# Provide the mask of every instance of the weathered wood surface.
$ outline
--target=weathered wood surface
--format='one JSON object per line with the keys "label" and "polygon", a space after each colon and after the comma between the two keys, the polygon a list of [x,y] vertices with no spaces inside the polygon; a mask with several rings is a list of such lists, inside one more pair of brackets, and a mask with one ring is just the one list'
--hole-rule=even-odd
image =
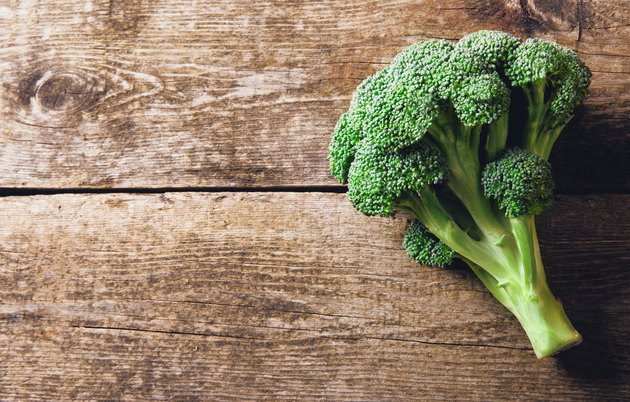
{"label": "weathered wood surface", "polygon": [[439,399],[550,400],[630,400],[630,320],[629,262],[630,196],[559,196],[555,213],[540,219],[540,237],[551,285],[585,339],[583,344],[554,358],[537,361],[517,323],[465,269],[444,270],[421,267],[410,262],[400,244],[406,220],[367,218],[352,209],[342,194],[302,193],[168,193],[160,195],[101,194],[12,197],[0,199],[0,393],[3,399],[194,399],[313,399],[323,397],[333,400]]}
{"label": "weathered wood surface", "polygon": [[562,139],[552,160],[559,189],[566,192],[623,191],[630,189],[629,151],[630,81],[630,8],[625,0],[519,0],[447,1],[442,0],[356,1],[248,0],[230,1],[137,0],[35,1],[0,2],[0,187],[63,188],[249,187],[335,185],[328,173],[326,157],[329,134],[338,116],[347,107],[351,92],[361,80],[384,65],[407,44],[431,37],[455,39],[478,29],[504,29],[524,37],[539,36],[553,39],[579,52],[593,70],[592,96]]}
{"label": "weathered wood surface", "polygon": [[[0,198],[0,399],[289,399],[373,400],[414,399],[630,400],[629,281],[630,197],[625,195],[561,195],[555,213],[540,220],[541,243],[552,287],[586,340],[582,345],[553,358],[537,362],[519,325],[463,267],[447,271],[420,267],[409,261],[400,245],[406,219],[368,219],[352,209],[341,193],[214,193],[182,192],[159,194],[76,194]],[[537,36],[553,39],[577,51],[593,70],[592,95],[558,143],[552,162],[560,193],[626,193],[630,188],[630,40],[630,8],[625,0],[336,1],[18,0],[0,2],[0,190],[17,193],[23,188],[56,192],[102,189],[266,189],[339,190],[329,176],[326,157],[330,131],[359,81],[384,66],[406,45],[425,38],[456,39],[477,29],[502,29],[524,37]]]}

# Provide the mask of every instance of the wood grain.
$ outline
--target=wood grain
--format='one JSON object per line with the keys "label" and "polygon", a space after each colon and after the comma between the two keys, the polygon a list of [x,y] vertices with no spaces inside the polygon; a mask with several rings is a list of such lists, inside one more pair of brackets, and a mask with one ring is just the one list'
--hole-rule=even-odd
{"label": "wood grain", "polygon": [[406,45],[427,38],[455,39],[478,29],[505,29],[523,37],[538,36],[553,39],[579,52],[594,72],[591,98],[577,116],[558,145],[553,162],[560,192],[629,191],[630,183],[628,135],[630,102],[630,16],[624,0],[573,0],[564,2],[543,0],[421,1],[265,1],[261,0],[215,1],[152,0],[114,1],[5,1],[0,11],[0,188],[144,188],[329,186],[337,184],[329,177],[326,155],[329,136],[335,121],[347,106],[353,89],[361,80],[383,66]]}
{"label": "wood grain", "polygon": [[[172,0],[13,0],[0,3],[0,194],[42,192],[192,190],[151,194],[70,194],[0,197],[0,399],[17,400],[262,400],[630,400],[630,272],[630,195],[578,195],[630,191],[630,95],[630,9],[624,0],[387,0],[278,0],[194,1]],[[330,132],[359,81],[386,65],[405,45],[428,38],[456,39],[478,29],[502,29],[520,36],[549,38],[577,51],[593,71],[592,95],[559,141],[552,162],[560,193],[554,213],[539,219],[541,245],[551,287],[586,340],[582,345],[545,361],[537,361],[520,326],[461,265],[449,270],[421,267],[409,261],[400,244],[407,219],[367,218],[354,211],[329,175],[326,156]],[[203,189],[256,191],[198,192]],[[294,189],[305,192],[257,192]]]}
{"label": "wood grain", "polygon": [[540,219],[540,239],[551,285],[586,340],[583,344],[557,357],[537,361],[517,323],[463,267],[446,270],[422,267],[410,262],[400,244],[407,219],[367,218],[352,209],[343,194],[303,193],[199,193],[64,195],[2,198],[0,209],[0,396],[11,399],[199,399],[238,399],[430,400],[627,400],[630,396],[630,343],[628,339],[630,302],[628,263],[630,196],[559,196],[555,213]]}

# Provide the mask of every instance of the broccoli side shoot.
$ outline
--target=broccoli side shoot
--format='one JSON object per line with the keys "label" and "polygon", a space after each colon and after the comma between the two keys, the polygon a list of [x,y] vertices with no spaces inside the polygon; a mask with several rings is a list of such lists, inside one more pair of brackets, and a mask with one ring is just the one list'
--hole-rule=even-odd
{"label": "broccoli side shoot", "polygon": [[550,210],[553,202],[553,182],[548,157],[554,143],[588,93],[591,73],[575,53],[555,43],[538,39],[521,40],[502,31],[478,31],[454,43],[441,40],[432,40],[415,43],[396,56],[390,65],[364,81],[357,89],[347,110],[340,118],[333,132],[329,156],[332,175],[348,187],[348,197],[353,206],[365,214],[391,217],[402,211],[415,219],[403,239],[403,245],[412,259],[420,264],[445,267],[457,259],[463,260],[497,299],[516,316],[527,333],[537,356],[543,358],[579,343],[582,338],[571,324],[560,303],[552,294],[547,284],[535,227],[535,216]]}
{"label": "broccoli side shoot", "polygon": [[403,246],[407,252],[411,259],[422,265],[441,267],[447,267],[451,265],[455,257],[455,253],[435,236],[428,231],[419,221],[415,220],[404,235]]}
{"label": "broccoli side shoot", "polygon": [[487,198],[495,200],[496,204],[503,210],[508,217],[516,217],[524,215],[537,215],[550,210],[553,204],[553,194],[554,184],[551,172],[551,166],[546,160],[531,152],[517,148],[510,148],[499,160],[487,164],[482,175],[482,185],[484,189],[484,193]]}
{"label": "broccoli side shoot", "polygon": [[583,102],[587,96],[591,75],[590,71],[575,53],[555,43],[539,39],[528,39],[514,50],[510,57],[506,67],[506,75],[512,86],[522,91],[526,99],[527,114],[526,123],[523,128],[519,145],[547,159],[561,131],[572,118],[575,107]]}

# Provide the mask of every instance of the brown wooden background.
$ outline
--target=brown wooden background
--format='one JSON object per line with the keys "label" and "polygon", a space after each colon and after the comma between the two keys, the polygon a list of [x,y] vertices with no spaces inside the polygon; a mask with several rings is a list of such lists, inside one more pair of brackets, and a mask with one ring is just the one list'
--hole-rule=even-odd
{"label": "brown wooden background", "polygon": [[[173,399],[406,400],[417,399],[630,400],[630,252],[630,146],[630,4],[625,0],[311,1],[58,0],[54,1],[0,0],[0,258],[0,399]],[[539,219],[541,243],[551,286],[586,339],[582,345],[553,358],[537,361],[519,325],[465,269],[442,270],[420,267],[409,261],[401,245],[406,219],[369,219],[353,210],[327,171],[327,147],[332,126],[348,104],[353,88],[411,42],[429,38],[455,39],[478,29],[502,29],[524,37],[550,38],[577,51],[593,70],[592,94],[557,145],[552,161],[559,192],[555,212]]]}

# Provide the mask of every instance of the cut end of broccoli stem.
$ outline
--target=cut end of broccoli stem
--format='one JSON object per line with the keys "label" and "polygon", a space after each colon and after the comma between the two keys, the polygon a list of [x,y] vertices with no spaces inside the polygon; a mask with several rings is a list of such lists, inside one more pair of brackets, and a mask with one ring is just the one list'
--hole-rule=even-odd
{"label": "cut end of broccoli stem", "polygon": [[553,296],[544,278],[539,278],[535,287],[523,286],[522,281],[506,279],[499,281],[482,268],[468,260],[462,258],[497,300],[507,308],[519,321],[531,343],[535,354],[540,359],[548,357],[574,346],[579,345],[582,341],[582,337],[573,326],[567,316],[561,303]]}
{"label": "cut end of broccoli stem", "polygon": [[538,277],[536,283],[532,286],[518,279],[507,278],[499,281],[485,270],[469,260],[461,258],[466,262],[481,281],[490,291],[508,310],[514,314],[524,329],[530,341],[536,355],[540,359],[551,356],[578,344],[582,342],[582,337],[572,325],[564,310],[562,303],[555,298],[551,292],[544,277]]}
{"label": "cut end of broccoli stem", "polygon": [[565,350],[582,342],[582,337],[570,322],[561,303],[551,294],[547,286],[535,293],[535,298],[526,297],[522,298],[518,297],[511,310],[525,330],[536,355],[540,359],[551,356],[561,351]]}
{"label": "cut end of broccoli stem", "polygon": [[558,342],[555,348],[551,348],[545,352],[537,353],[537,358],[541,359],[552,356],[578,345],[582,343],[583,339],[582,335],[576,331],[568,338],[563,342]]}

